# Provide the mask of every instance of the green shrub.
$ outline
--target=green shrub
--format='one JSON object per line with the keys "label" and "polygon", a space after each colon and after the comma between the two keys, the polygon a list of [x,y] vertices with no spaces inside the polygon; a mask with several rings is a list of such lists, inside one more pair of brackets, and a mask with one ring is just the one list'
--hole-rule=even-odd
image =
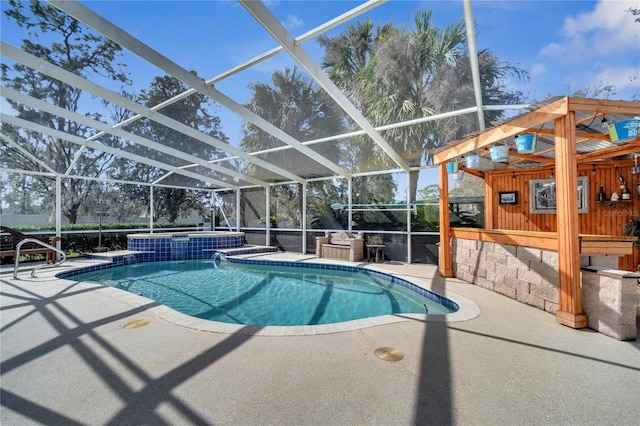
{"label": "green shrub", "polygon": [[[99,224],[75,224],[62,226],[62,231],[61,248],[69,255],[70,253],[79,254],[92,252],[94,248],[98,246],[99,236],[98,232],[99,228]],[[101,246],[107,248],[111,251],[118,250],[125,250],[127,247],[127,235],[148,227],[148,223],[102,223]],[[39,236],[52,235],[48,232],[44,233],[44,231],[55,231],[55,225],[47,224],[46,225],[22,226],[12,228],[24,233],[34,233]],[[154,223],[154,231],[181,228],[197,228],[193,223]],[[43,260],[45,255],[30,255],[24,257],[24,261],[35,260]],[[115,229],[126,229],[126,231],[118,232],[108,232]],[[43,231],[43,234],[36,234]],[[92,231],[90,232],[80,232],[82,231]]]}

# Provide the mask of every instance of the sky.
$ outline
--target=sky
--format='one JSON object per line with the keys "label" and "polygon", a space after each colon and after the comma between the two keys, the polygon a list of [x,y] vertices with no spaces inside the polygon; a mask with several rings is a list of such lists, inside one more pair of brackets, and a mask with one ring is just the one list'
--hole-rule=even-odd
{"label": "sky", "polygon": [[[636,1],[504,1],[476,0],[471,2],[476,29],[477,49],[488,49],[502,61],[526,70],[530,80],[509,79],[506,89],[522,91],[527,102],[542,101],[550,96],[570,95],[579,90],[593,90],[608,85],[615,85],[616,93],[610,99],[640,100],[640,25],[628,10],[639,5]],[[278,45],[253,17],[236,1],[159,1],[155,0],[113,1],[82,1],[86,6],[188,70],[195,70],[203,79],[210,79]],[[350,1],[301,0],[295,1],[268,1],[264,3],[294,38],[344,13],[362,3]],[[461,0],[421,1],[390,0],[355,19],[371,18],[375,24],[392,22],[398,26],[411,26],[415,12],[421,8],[432,10],[434,23],[441,27],[463,20],[463,4]],[[249,84],[256,81],[269,82],[273,71],[297,65],[285,52],[215,84],[216,88],[239,103],[246,103],[250,97]],[[164,74],[129,53],[121,59],[135,84],[127,90],[139,90],[147,88],[153,77]],[[242,119],[221,108],[213,112],[221,117],[223,130],[235,144],[240,139]],[[18,47],[26,34],[3,15],[0,22],[2,40]],[[323,52],[314,38],[301,45],[319,63]],[[327,36],[335,36],[346,28],[345,24],[328,32]],[[1,1],[2,9],[7,9],[7,1]],[[99,108],[100,101],[95,98],[95,107]],[[8,108],[3,100],[2,109]]]}

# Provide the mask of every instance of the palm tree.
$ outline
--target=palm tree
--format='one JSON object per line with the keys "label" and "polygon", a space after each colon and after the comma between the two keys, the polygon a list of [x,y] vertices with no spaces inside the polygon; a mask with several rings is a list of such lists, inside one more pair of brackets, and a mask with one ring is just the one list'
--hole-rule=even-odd
{"label": "palm tree", "polygon": [[[462,56],[457,60],[454,66],[445,66],[437,70],[435,77],[426,95],[426,101],[434,111],[452,111],[473,105],[475,103],[470,64],[468,53],[464,52]],[[522,78],[528,78],[526,72],[507,63],[502,63],[492,54],[487,50],[480,50],[478,54],[478,61],[482,90],[482,101],[484,105],[501,105],[522,103],[522,92],[506,90],[503,82],[510,74]],[[425,151],[441,146],[450,141],[460,139],[466,134],[478,130],[477,114],[468,115],[446,118],[432,123],[426,136],[424,146]],[[505,113],[497,110],[488,110],[484,112],[485,122],[490,123],[502,118]]]}
{"label": "palm tree", "polygon": [[[349,25],[346,31],[333,38],[322,35],[318,38],[318,42],[325,50],[321,65],[335,84],[349,97],[351,101],[366,117],[373,106],[375,99],[371,97],[365,87],[371,84],[374,67],[373,53],[377,45],[383,41],[394,29],[392,24],[382,25],[375,25],[368,19]],[[360,136],[347,141],[349,147],[345,160],[348,168],[354,172],[364,171],[380,168],[387,157],[379,155],[372,155],[377,145],[367,136]],[[369,181],[384,178],[363,176],[355,180],[354,190],[361,203],[375,202],[369,193]],[[354,123],[350,123],[350,130],[355,130]],[[390,200],[376,200],[380,201],[392,201]]]}
{"label": "palm tree", "polygon": [[[295,68],[274,72],[270,85],[259,81],[248,86],[253,93],[247,108],[296,139],[302,142],[344,133],[344,113],[318,85]],[[318,176],[324,173],[324,165],[319,165],[313,160],[293,149],[288,149],[261,154],[261,158],[306,178]],[[272,216],[283,213],[295,224],[299,224],[301,218],[291,212],[301,211],[300,206],[301,200],[299,188],[289,185],[281,185],[272,190]],[[284,143],[251,123],[245,122],[243,126],[244,135],[241,141],[241,147],[247,152],[255,152],[283,146]],[[333,163],[339,163],[342,155],[341,141],[336,141],[310,146]],[[263,173],[251,164],[247,166],[253,175]]]}
{"label": "palm tree", "polygon": [[[415,28],[396,29],[374,52],[376,65],[371,82],[367,87],[368,94],[376,100],[367,117],[376,125],[380,125],[419,118],[444,111],[431,101],[429,94],[434,87],[434,83],[444,70],[455,66],[459,61],[466,37],[463,21],[447,26],[442,30],[432,25],[432,11],[419,10],[414,16]],[[402,152],[411,167],[419,167],[422,160],[434,146],[428,135],[435,133],[430,123],[397,128],[386,131],[383,135],[397,151]],[[410,172],[410,199],[415,199],[417,189],[418,171]]]}
{"label": "palm tree", "polygon": [[[326,57],[323,63],[334,82],[348,92],[369,121],[375,126],[409,120],[473,105],[474,97],[468,55],[464,48],[466,37],[465,28],[462,21],[441,30],[433,25],[431,11],[419,10],[414,16],[415,28],[399,29],[391,26],[379,27],[379,31],[371,35],[372,28],[370,22],[350,26],[348,30],[332,40],[319,40],[326,49]],[[429,152],[448,141],[457,139],[479,127],[475,115],[466,115],[443,120],[387,130],[382,134],[398,152],[402,152],[411,167],[419,167],[423,158],[429,161]],[[479,58],[484,104],[519,102],[520,93],[506,91],[501,83],[506,75],[512,73],[523,76],[524,72],[507,64],[502,64],[487,51],[482,51]],[[415,200],[417,190],[418,172],[410,172],[410,199]],[[367,153],[376,152],[379,159],[385,156],[382,152],[374,146]],[[500,117],[500,112],[491,112],[486,118],[495,119]],[[358,56],[356,60],[347,55],[349,51]]]}
{"label": "palm tree", "polygon": [[321,65],[335,84],[342,89],[354,104],[365,114],[370,103],[363,86],[369,83],[371,78],[373,53],[376,46],[395,29],[392,24],[374,26],[371,20],[367,19],[349,25],[346,31],[333,38],[322,35],[318,38],[318,42],[325,50],[325,54],[322,60]]}
{"label": "palm tree", "polygon": [[[276,71],[272,76],[272,85],[260,82],[250,84],[249,88],[253,93],[247,108],[294,138],[302,142],[339,134],[343,129],[343,113],[324,91],[319,88],[312,79],[302,74],[296,67],[292,69],[286,68],[284,72]],[[313,173],[314,161],[294,149],[264,154],[261,158],[278,165],[304,177]],[[241,141],[241,146],[245,151],[254,152],[284,146],[283,142],[251,123],[246,121],[243,126],[244,135]],[[331,143],[324,143],[311,147],[331,161],[338,162],[340,156],[337,144]]]}

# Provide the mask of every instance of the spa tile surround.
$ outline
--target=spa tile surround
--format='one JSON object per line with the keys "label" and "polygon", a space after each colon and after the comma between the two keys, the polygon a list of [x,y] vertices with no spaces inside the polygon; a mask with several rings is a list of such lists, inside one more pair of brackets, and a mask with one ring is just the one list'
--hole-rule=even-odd
{"label": "spa tile surround", "polygon": [[194,234],[182,233],[138,234],[132,234],[128,236],[128,250],[145,253],[141,256],[140,261],[162,261],[210,258],[215,250],[243,247],[245,238],[243,232],[208,232]]}

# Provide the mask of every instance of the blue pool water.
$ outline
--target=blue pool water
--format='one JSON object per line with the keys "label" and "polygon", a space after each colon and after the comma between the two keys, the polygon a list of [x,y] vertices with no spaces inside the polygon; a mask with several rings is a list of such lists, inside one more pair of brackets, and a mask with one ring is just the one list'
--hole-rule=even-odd
{"label": "blue pool water", "polygon": [[456,308],[449,308],[417,292],[382,277],[372,276],[363,272],[350,272],[335,270],[222,262],[218,268],[210,261],[197,260],[177,262],[154,262],[116,267],[77,275],[67,278],[77,281],[92,282],[121,289],[147,297],[188,315],[208,320],[249,325],[300,325],[327,324],[391,314],[414,313],[444,314],[453,312]]}

